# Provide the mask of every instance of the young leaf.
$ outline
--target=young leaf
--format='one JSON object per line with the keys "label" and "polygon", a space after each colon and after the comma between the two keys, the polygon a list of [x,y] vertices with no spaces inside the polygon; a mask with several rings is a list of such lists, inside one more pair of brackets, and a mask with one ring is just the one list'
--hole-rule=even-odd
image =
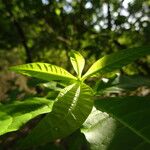
{"label": "young leaf", "polygon": [[116,97],[112,98],[108,98],[97,100],[96,99],[95,104],[96,108],[100,110],[100,111],[104,111],[111,115],[113,117],[126,127],[128,128],[141,138],[146,142],[150,143],[150,122],[149,118],[150,114],[150,97]]}
{"label": "young leaf", "polygon": [[20,144],[21,147],[28,147],[34,145],[38,145],[54,140],[58,138],[62,138],[70,134],[81,126],[91,112],[93,105],[93,98],[92,100],[93,94],[91,88],[84,84],[74,84],[65,88],[58,96],[55,103],[54,103],[52,112],[48,114],[47,115],[31,132]]}
{"label": "young leaf", "polygon": [[82,128],[81,129],[82,132],[85,136],[90,145],[90,149],[93,150],[134,150],[132,149],[141,150],[148,150],[150,146],[148,143],[144,142],[142,138],[141,138],[135,134],[131,130],[124,126],[120,123],[108,115],[107,113],[99,111],[100,110],[93,109],[93,110],[84,123]]}
{"label": "young leaf", "polygon": [[72,50],[70,53],[70,59],[74,69],[79,77],[81,77],[82,72],[84,68],[85,63],[85,59],[83,57],[79,52],[75,51]]}
{"label": "young leaf", "polygon": [[22,101],[17,101],[10,104],[1,104],[0,107],[0,135],[5,134],[5,133],[15,131],[19,129],[20,127],[33,118],[41,114],[47,113],[51,111],[53,103],[53,101],[48,100],[44,98],[29,98],[29,99]]}
{"label": "young leaf", "polygon": [[75,77],[69,73],[69,72],[62,68],[57,66],[45,63],[32,63],[28,64],[22,65],[12,67],[9,69],[19,73],[29,76],[38,78],[44,80],[48,81],[55,80],[76,80],[76,77]]}
{"label": "young leaf", "polygon": [[132,48],[125,50],[121,51],[108,55],[105,56],[100,59],[93,64],[90,68],[85,74],[85,76],[84,74],[82,78],[84,81],[87,77],[91,76],[96,73],[99,73],[103,75],[103,74],[114,71],[115,70],[119,69],[135,60],[145,55],[150,54],[150,47],[140,47],[138,48]]}

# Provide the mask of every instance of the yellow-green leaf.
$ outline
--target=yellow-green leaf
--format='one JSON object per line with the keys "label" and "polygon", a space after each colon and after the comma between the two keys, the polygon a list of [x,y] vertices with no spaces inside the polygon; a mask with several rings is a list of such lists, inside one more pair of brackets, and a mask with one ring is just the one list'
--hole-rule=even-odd
{"label": "yellow-green leaf", "polygon": [[94,74],[98,73],[102,75],[106,73],[108,73],[118,69],[120,69],[124,66],[141,57],[145,55],[150,54],[150,47],[148,46],[144,47],[132,48],[124,50],[108,55],[105,56],[95,62],[83,76],[82,79],[84,80],[88,77],[92,76]]}
{"label": "yellow-green leaf", "polygon": [[41,114],[47,113],[51,111],[53,105],[53,101],[47,100],[49,99],[42,98],[38,98],[34,97],[36,98],[29,98],[23,101],[16,101],[12,103],[8,104],[1,104],[0,107],[0,135],[10,132],[18,130],[20,127],[33,118]]}
{"label": "yellow-green leaf", "polygon": [[57,66],[46,63],[30,63],[28,64],[21,65],[15,66],[10,68],[10,70],[12,70],[19,73],[29,76],[38,78],[44,80],[48,81],[55,80],[59,80],[57,81],[64,80],[76,80],[76,77],[75,77],[69,73],[69,72],[62,68]]}
{"label": "yellow-green leaf", "polygon": [[81,77],[83,69],[84,69],[85,61],[84,57],[79,53],[80,52],[74,51],[72,50],[70,53],[70,59],[74,69],[79,77]]}

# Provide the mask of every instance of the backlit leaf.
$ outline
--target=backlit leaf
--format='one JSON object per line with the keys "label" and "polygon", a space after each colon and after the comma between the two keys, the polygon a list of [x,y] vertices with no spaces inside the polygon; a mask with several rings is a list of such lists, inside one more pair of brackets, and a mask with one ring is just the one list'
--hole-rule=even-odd
{"label": "backlit leaf", "polygon": [[20,127],[33,118],[41,114],[47,113],[51,111],[53,103],[54,102],[44,98],[29,98],[29,99],[22,101],[17,101],[10,104],[1,104],[0,107],[0,135],[5,134],[5,133],[15,131],[19,129]]}
{"label": "backlit leaf", "polygon": [[48,81],[55,80],[59,80],[57,81],[64,80],[76,80],[76,77],[75,77],[69,73],[69,72],[62,68],[57,66],[46,63],[29,63],[31,64],[27,64],[15,66],[10,68],[10,70],[12,70],[19,73],[29,76],[38,78],[44,80]]}
{"label": "backlit leaf", "polygon": [[47,115],[31,132],[21,143],[21,146],[26,147],[34,145],[38,145],[54,140],[58,138],[62,138],[67,136],[80,127],[86,119],[90,113],[92,109],[93,105],[93,98],[92,100],[93,94],[91,88],[84,84],[74,84],[69,86],[62,90],[62,91],[58,96],[55,103],[54,103],[52,112],[48,114]]}
{"label": "backlit leaf", "polygon": [[82,72],[84,68],[85,62],[84,58],[83,57],[79,52],[75,51],[72,50],[70,53],[70,59],[74,69],[79,77],[81,77]]}
{"label": "backlit leaf", "polygon": [[88,77],[94,75],[92,74],[98,73],[102,75],[106,73],[111,72],[115,70],[120,69],[124,66],[141,57],[145,55],[150,54],[150,47],[140,47],[138,48],[132,48],[124,50],[108,55],[105,56],[100,59],[93,64],[90,68],[85,74],[82,78],[84,80]]}

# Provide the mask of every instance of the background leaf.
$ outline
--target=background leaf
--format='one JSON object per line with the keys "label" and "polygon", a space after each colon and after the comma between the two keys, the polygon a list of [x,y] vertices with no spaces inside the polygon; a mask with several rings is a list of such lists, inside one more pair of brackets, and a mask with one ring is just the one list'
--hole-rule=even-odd
{"label": "background leaf", "polygon": [[132,48],[124,50],[108,55],[105,56],[100,59],[93,64],[90,68],[85,74],[82,78],[83,78],[83,80],[92,75],[98,72],[103,75],[105,73],[111,72],[115,70],[119,69],[135,60],[145,55],[150,54],[150,47],[140,47],[138,48]]}
{"label": "background leaf", "polygon": [[42,98],[38,98],[34,97],[36,98],[28,98],[27,100],[21,101],[16,101],[10,104],[1,104],[0,107],[0,135],[5,134],[5,133],[18,130],[20,127],[33,118],[41,114],[47,113],[51,111],[53,105],[53,101],[47,100],[49,99]]}
{"label": "background leaf", "polygon": [[82,134],[79,128],[78,130],[77,130],[74,132],[69,136],[63,139],[62,141],[64,144],[62,145],[65,145],[65,148],[63,149],[68,150],[90,150],[89,148],[89,144],[86,139],[83,133]]}
{"label": "background leaf", "polygon": [[87,119],[83,125],[82,129],[81,127],[82,134],[83,132],[85,136],[90,145],[90,149],[93,150],[137,150],[149,150],[150,146],[150,145],[142,140],[142,139],[129,129],[108,115],[107,113],[99,111],[94,108],[92,112]]}
{"label": "background leaf", "polygon": [[54,103],[52,112],[47,115],[31,132],[21,143],[20,146],[26,147],[34,145],[38,146],[39,145],[53,140],[58,138],[62,138],[65,137],[70,134],[81,126],[88,116],[92,109],[93,105],[92,93],[91,88],[84,84],[74,84],[65,88],[58,96],[55,103]]}
{"label": "background leaf", "polygon": [[144,76],[136,75],[130,76],[122,75],[124,76],[119,76],[114,80],[116,81],[113,81],[112,85],[115,86],[119,87],[119,88],[131,90],[139,87],[142,86],[150,87],[150,79],[148,77]]}
{"label": "background leaf", "polygon": [[108,98],[97,100],[96,99],[95,104],[96,108],[100,110],[100,111],[104,111],[111,115],[112,116],[122,124],[126,127],[130,129],[132,131],[146,142],[150,143],[150,122],[149,118],[150,114],[150,97],[115,97],[113,98]]}
{"label": "background leaf", "polygon": [[60,67],[53,65],[45,63],[29,63],[31,64],[20,65],[12,67],[9,69],[15,71],[15,72],[23,74],[28,76],[35,77],[40,79],[49,81],[54,80],[75,80],[76,78],[67,71],[64,69]]}
{"label": "background leaf", "polygon": [[109,78],[102,78],[102,79],[97,81],[96,84],[96,86],[94,88],[97,94],[102,94],[115,93],[119,93],[123,91],[135,90],[135,89],[140,87],[142,86],[146,87],[150,87],[150,79],[146,76],[134,75],[130,76],[124,75],[120,75],[112,78],[107,79]]}
{"label": "background leaf", "polygon": [[84,68],[85,63],[85,59],[83,57],[79,52],[75,51],[72,50],[70,53],[70,59],[74,69],[79,77],[81,77],[82,72]]}

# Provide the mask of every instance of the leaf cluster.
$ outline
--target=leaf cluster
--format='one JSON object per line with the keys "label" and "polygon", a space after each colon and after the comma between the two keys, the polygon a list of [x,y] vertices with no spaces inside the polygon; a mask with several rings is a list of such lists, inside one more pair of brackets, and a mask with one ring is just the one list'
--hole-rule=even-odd
{"label": "leaf cluster", "polygon": [[[150,146],[150,125],[149,127],[150,122],[148,118],[150,114],[150,106],[149,97],[142,97],[132,96],[101,98],[101,91],[113,86],[124,85],[123,82],[116,81],[112,77],[111,80],[105,84],[102,80],[107,75],[119,69],[137,59],[150,53],[149,47],[141,47],[137,48],[133,48],[114,53],[103,57],[98,60],[83,74],[85,60],[79,52],[75,51],[71,51],[69,54],[72,65],[77,75],[76,77],[63,68],[51,64],[43,63],[33,63],[10,67],[10,69],[18,73],[48,81],[55,81],[61,83],[67,82],[67,86],[59,92],[58,96],[53,100],[42,98],[32,98],[19,102],[15,102],[11,104],[0,104],[0,133],[1,135],[9,132],[18,130],[20,127],[31,119],[43,113],[47,113],[45,116],[29,134],[25,138],[20,140],[17,144],[17,147],[24,149],[34,146],[38,146],[57,139],[63,138],[73,133],[79,128],[85,136],[90,145],[90,148],[94,150],[119,149],[148,149]],[[94,87],[96,88],[91,88],[85,81],[94,76],[95,75],[101,77]],[[141,84],[133,85],[134,88],[142,85],[150,86],[140,78]],[[131,85],[135,83],[131,81]],[[128,87],[127,83],[124,87]]]}

